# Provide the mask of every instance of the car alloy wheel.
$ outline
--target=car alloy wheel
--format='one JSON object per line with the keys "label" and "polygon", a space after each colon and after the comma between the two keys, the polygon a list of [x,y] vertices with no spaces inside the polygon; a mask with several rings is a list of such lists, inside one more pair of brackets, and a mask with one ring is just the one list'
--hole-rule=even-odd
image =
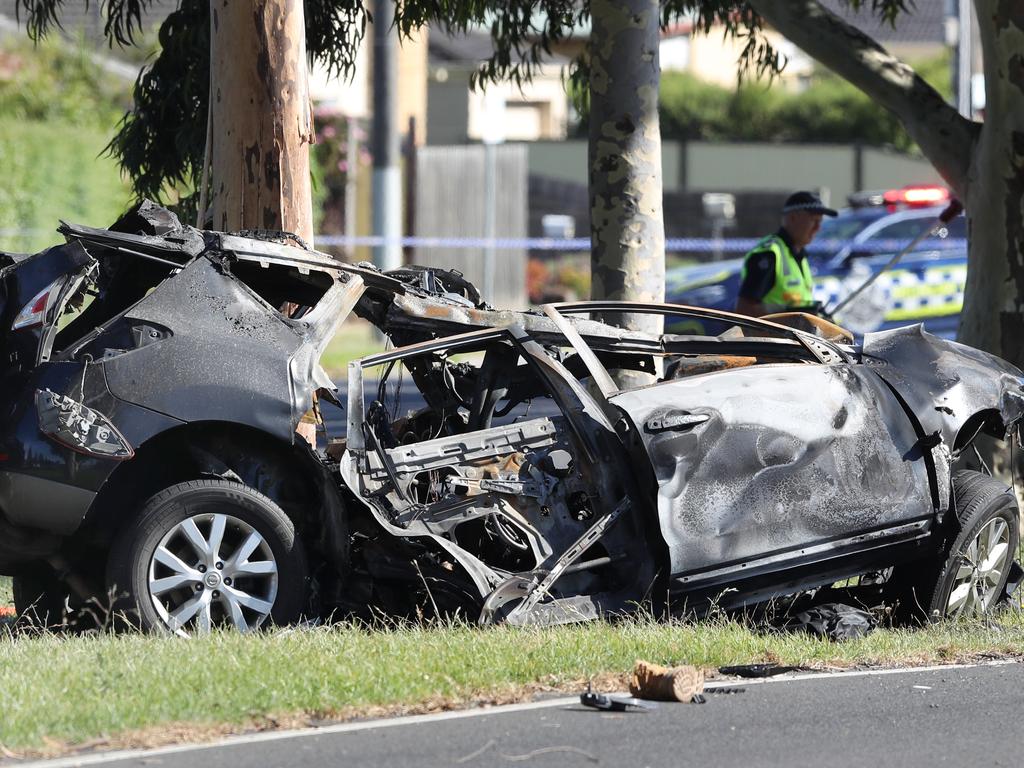
{"label": "car alloy wheel", "polygon": [[114,611],[118,619],[145,629],[186,636],[205,633],[217,626],[247,632],[269,624],[284,624],[297,620],[306,604],[308,568],[302,541],[297,537],[293,523],[274,500],[255,489],[236,482],[219,479],[201,479],[176,484],[152,496],[136,517],[122,528],[110,551],[107,567],[107,584],[115,598]]}
{"label": "car alloy wheel", "polygon": [[989,610],[1000,595],[1004,584],[1004,575],[1010,560],[1010,527],[1000,516],[989,520],[974,537],[960,556],[961,562],[953,581],[946,607],[945,616],[952,618],[980,616]]}
{"label": "car alloy wheel", "polygon": [[171,630],[177,632],[191,628],[205,633],[219,623],[229,623],[242,632],[259,627],[269,618],[277,594],[278,566],[269,544],[253,526],[233,516],[217,513],[191,516],[174,526],[157,545],[149,565],[148,585],[150,598],[156,611]]}
{"label": "car alloy wheel", "polygon": [[945,532],[946,542],[934,557],[897,565],[885,586],[886,596],[898,617],[932,621],[944,619],[977,618],[991,613],[1003,598],[1019,540],[1019,513],[1013,492],[1005,483],[976,471],[960,470],[953,474],[951,514]]}

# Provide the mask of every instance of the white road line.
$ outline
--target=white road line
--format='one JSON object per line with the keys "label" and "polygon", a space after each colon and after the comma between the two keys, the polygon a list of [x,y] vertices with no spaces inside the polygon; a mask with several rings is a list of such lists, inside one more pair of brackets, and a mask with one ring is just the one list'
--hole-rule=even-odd
{"label": "white road line", "polygon": [[[135,759],[146,759],[186,752],[304,737],[363,731],[416,724],[505,714],[524,711],[568,706],[579,703],[579,696],[572,696],[525,703],[418,715],[402,716],[308,728],[261,732],[229,737],[208,743],[180,745],[148,749],[124,750],[87,754],[34,762],[7,762],[12,768],[78,768]],[[761,684],[855,677],[957,670],[991,666],[1001,666],[1019,663],[1014,660],[997,660],[976,664],[954,664],[904,668],[876,669],[812,673],[790,673],[769,678],[716,680],[705,683],[705,689],[744,687]]]}

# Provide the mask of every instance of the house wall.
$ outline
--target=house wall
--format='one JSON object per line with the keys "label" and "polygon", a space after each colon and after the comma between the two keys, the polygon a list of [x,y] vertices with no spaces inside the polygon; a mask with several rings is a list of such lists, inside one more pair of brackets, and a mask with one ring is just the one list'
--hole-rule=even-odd
{"label": "house wall", "polygon": [[[941,178],[925,159],[873,148],[860,148],[844,145],[681,142],[669,141],[662,144],[663,185],[666,192],[692,190],[725,192],[811,188],[827,189],[833,203],[842,205],[848,195],[861,189],[897,187],[912,183],[941,183]],[[562,142],[536,142],[528,145],[530,173],[554,180],[587,184],[587,146],[585,140]]]}
{"label": "house wall", "polygon": [[468,71],[443,69],[443,80],[440,69],[434,71],[428,84],[427,134],[431,145],[443,146],[457,144],[464,144],[468,142],[468,120],[469,104]]}

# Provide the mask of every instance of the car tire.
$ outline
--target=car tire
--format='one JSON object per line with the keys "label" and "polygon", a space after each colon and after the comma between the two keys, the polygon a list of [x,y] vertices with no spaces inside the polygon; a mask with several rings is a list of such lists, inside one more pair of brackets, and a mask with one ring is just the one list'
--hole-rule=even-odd
{"label": "car tire", "polygon": [[1013,492],[1004,482],[978,472],[965,470],[955,473],[952,480],[956,519],[947,539],[952,542],[936,560],[922,570],[918,569],[918,577],[912,580],[902,579],[911,589],[903,594],[912,612],[920,619],[939,620],[946,618],[977,618],[991,611],[1002,598],[1019,543],[1019,511]]}
{"label": "car tire", "polygon": [[203,479],[176,484],[150,498],[133,524],[118,535],[108,559],[107,584],[116,598],[115,606],[119,616],[144,630],[167,632],[186,636],[224,625],[248,632],[268,623],[285,624],[296,620],[301,612],[307,587],[308,567],[304,549],[291,521],[273,500],[246,485],[218,479]]}
{"label": "car tire", "polygon": [[12,589],[17,618],[17,626],[24,628],[56,631],[67,626],[69,614],[68,604],[69,590],[47,564],[41,562],[28,567],[20,573],[12,578]]}

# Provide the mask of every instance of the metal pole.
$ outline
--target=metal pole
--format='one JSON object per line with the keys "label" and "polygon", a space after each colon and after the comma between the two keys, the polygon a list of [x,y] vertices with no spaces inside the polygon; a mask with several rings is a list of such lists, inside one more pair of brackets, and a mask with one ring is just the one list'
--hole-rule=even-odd
{"label": "metal pole", "polygon": [[[349,238],[354,238],[357,233],[357,180],[359,156],[357,131],[358,125],[356,118],[350,117],[346,121],[347,140],[346,145],[346,173],[344,215],[344,233]],[[355,260],[355,246],[349,245],[347,249],[347,255],[350,260]]]}
{"label": "metal pole", "polygon": [[724,242],[723,237],[725,220],[720,218],[716,218],[712,220],[712,248],[713,246],[712,260],[717,261],[722,260],[724,256]]}
{"label": "metal pole", "polygon": [[496,261],[496,249],[495,245],[496,231],[496,199],[497,195],[496,184],[496,146],[494,142],[488,141],[483,144],[484,148],[484,236],[486,240],[483,265],[482,296],[484,300],[493,303],[495,302],[494,292]]}
{"label": "metal pole", "polygon": [[957,108],[961,115],[970,119],[972,115],[971,80],[972,68],[972,54],[971,47],[972,27],[971,0],[957,0],[958,18],[957,67]]}
{"label": "metal pole", "polygon": [[382,271],[401,267],[401,178],[399,164],[399,138],[396,121],[397,105],[397,37],[392,27],[394,19],[394,3],[390,0],[374,0],[373,39],[374,47],[373,76],[373,124],[372,147],[374,168],[373,173],[373,235],[384,238],[384,243],[374,247],[374,262]]}

